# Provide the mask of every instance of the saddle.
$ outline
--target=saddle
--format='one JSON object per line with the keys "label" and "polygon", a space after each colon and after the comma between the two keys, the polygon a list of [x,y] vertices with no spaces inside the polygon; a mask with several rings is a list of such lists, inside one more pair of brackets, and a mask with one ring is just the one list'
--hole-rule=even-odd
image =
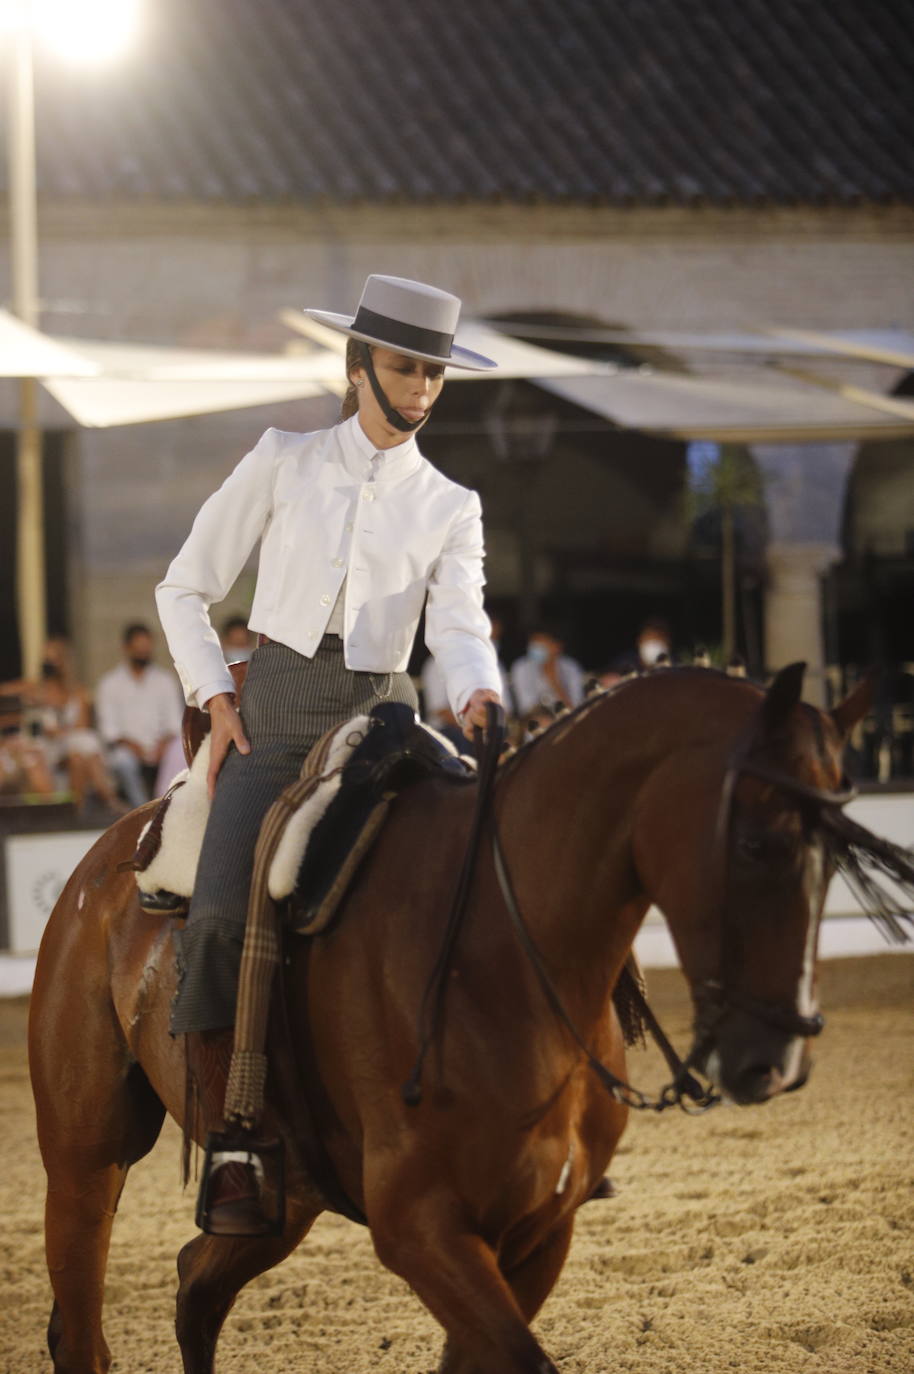
{"label": "saddle", "polygon": [[[423,778],[437,775],[449,783],[464,784],[476,780],[475,764],[457,753],[446,739],[417,722],[412,709],[401,703],[383,702],[372,709],[364,735],[343,767],[338,790],[313,828],[301,856],[294,887],[289,894],[288,922],[297,933],[314,934],[328,927],[361,860],[374,842],[391,802],[404,789]],[[275,885],[271,882],[271,894],[276,895]]]}
{"label": "saddle", "polygon": [[[460,784],[475,778],[475,764],[458,754],[448,740],[416,721],[413,711],[402,703],[382,702],[366,717],[359,717],[334,728],[316,743],[304,764],[299,781],[279,795],[288,802],[269,875],[268,893],[275,902],[285,903],[288,922],[297,932],[315,934],[329,926],[361,861],[373,844],[393,799],[409,784],[434,774]],[[176,779],[141,834],[133,859],[121,866],[135,871],[142,902],[150,913],[185,914],[193,889],[198,858],[209,810],[205,781],[208,762],[209,714],[190,706],[186,709],[182,735],[189,767]],[[230,665],[239,694],[248,664]]]}

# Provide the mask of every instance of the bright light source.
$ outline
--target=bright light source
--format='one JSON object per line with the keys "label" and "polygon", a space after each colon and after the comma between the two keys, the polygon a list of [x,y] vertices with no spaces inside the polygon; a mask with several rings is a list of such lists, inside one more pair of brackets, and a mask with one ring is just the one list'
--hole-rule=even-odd
{"label": "bright light source", "polygon": [[0,32],[14,32],[26,26],[28,22],[28,5],[27,0],[0,0]]}
{"label": "bright light source", "polygon": [[128,48],[138,28],[141,0],[0,0],[0,29],[13,30],[28,26],[37,40],[62,56],[78,61],[103,61],[115,57]]}

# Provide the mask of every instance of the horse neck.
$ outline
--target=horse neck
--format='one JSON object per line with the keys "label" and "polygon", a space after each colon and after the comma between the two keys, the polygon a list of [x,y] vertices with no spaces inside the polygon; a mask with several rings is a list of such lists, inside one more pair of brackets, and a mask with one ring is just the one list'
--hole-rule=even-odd
{"label": "horse neck", "polygon": [[637,799],[659,766],[714,735],[722,753],[731,735],[734,739],[759,696],[755,689],[712,674],[669,670],[626,684],[598,700],[577,717],[555,725],[510,767],[498,790],[497,815],[507,861],[525,921],[548,962],[571,987],[580,989],[586,1000],[598,1002],[626,957],[649,902],[633,860],[632,839]]}

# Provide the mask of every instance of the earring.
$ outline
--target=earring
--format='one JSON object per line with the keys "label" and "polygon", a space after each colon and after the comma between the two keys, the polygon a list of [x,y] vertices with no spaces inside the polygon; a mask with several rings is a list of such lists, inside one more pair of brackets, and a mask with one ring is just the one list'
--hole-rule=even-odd
{"label": "earring", "polygon": [[362,387],[364,383],[364,379],[362,379],[355,382],[356,387],[360,388]]}

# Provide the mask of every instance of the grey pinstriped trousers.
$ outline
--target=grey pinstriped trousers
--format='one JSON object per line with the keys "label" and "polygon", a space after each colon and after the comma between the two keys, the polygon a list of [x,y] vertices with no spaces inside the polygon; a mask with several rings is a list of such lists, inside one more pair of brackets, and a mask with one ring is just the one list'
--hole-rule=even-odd
{"label": "grey pinstriped trousers", "polygon": [[231,748],[221,770],[204,837],[188,919],[184,930],[176,933],[180,984],[171,1013],[172,1034],[229,1027],[234,1024],[237,985],[255,846],[263,816],[282,789],[297,779],[308,750],[332,725],[368,711],[381,700],[401,701],[417,709],[418,701],[411,680],[406,673],[374,674],[346,669],[341,638],[325,634],[312,660],[274,641],[263,644],[253,653],[239,709],[252,751],[246,756]]}

